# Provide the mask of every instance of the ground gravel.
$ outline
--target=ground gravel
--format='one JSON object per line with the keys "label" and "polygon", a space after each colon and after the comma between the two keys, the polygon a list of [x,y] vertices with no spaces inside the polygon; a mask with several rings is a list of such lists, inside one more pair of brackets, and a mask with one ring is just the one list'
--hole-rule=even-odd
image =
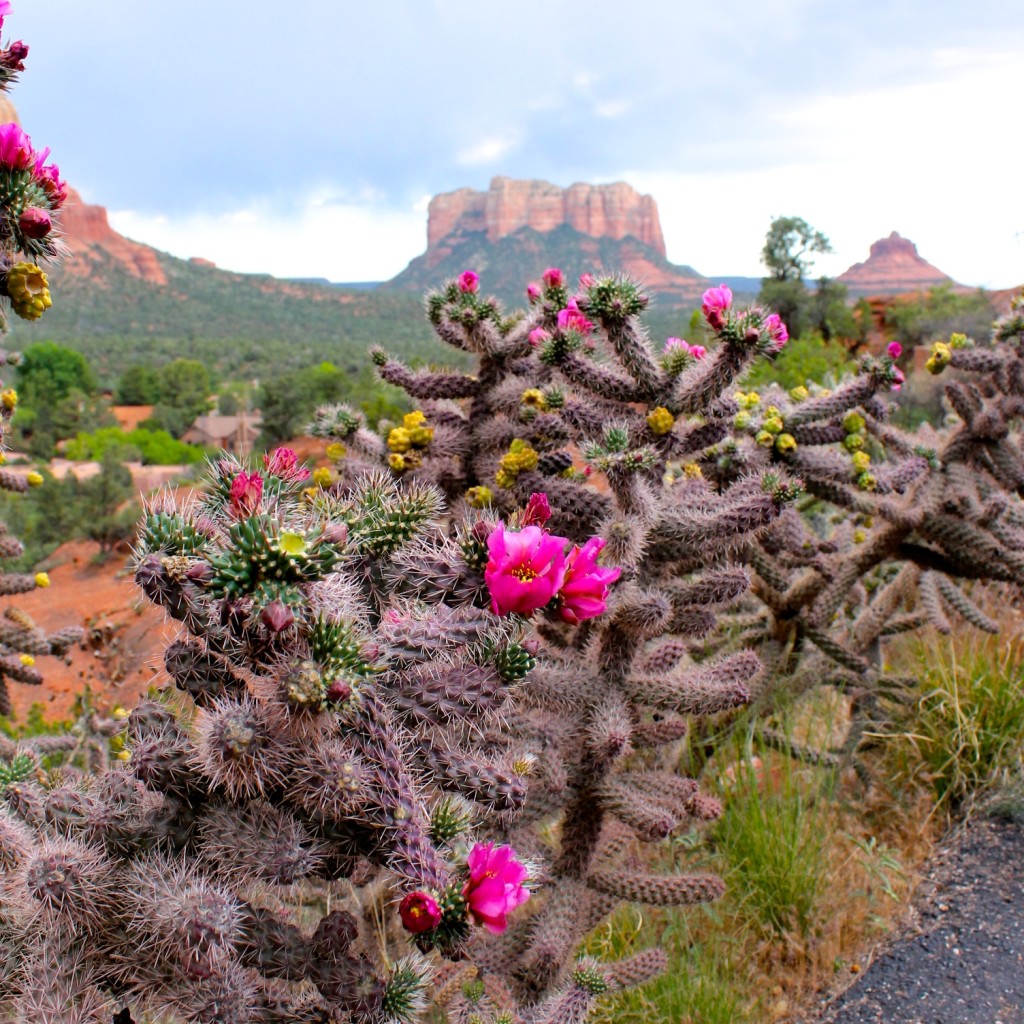
{"label": "ground gravel", "polygon": [[936,856],[917,894],[908,925],[901,934],[866,960],[857,981],[802,1024],[1024,1024],[1024,826],[979,816],[966,823]]}

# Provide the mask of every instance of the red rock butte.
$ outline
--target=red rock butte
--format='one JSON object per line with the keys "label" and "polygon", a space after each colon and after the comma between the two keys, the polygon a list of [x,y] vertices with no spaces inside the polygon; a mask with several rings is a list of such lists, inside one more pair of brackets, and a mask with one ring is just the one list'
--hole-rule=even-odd
{"label": "red rock butte", "polygon": [[650,195],[642,195],[626,183],[595,185],[579,183],[563,188],[544,181],[494,177],[486,193],[466,188],[435,196],[428,206],[428,250],[455,231],[484,232],[492,243],[527,226],[544,234],[564,224],[590,237],[621,239],[632,236],[665,257],[666,253],[656,202]]}
{"label": "red rock butte", "polygon": [[919,255],[915,244],[894,231],[886,238],[880,239],[871,245],[869,258],[864,262],[855,264],[838,277],[837,281],[845,285],[851,295],[885,295],[928,290],[939,285],[952,284],[952,279]]}

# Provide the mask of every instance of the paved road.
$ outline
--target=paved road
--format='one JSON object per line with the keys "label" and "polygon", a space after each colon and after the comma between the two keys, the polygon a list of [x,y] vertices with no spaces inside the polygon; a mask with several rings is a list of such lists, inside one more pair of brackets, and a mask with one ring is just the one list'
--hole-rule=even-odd
{"label": "paved road", "polygon": [[980,818],[970,821],[959,836],[938,856],[917,896],[910,927],[877,956],[856,982],[807,1024],[1024,1024],[1024,826]]}

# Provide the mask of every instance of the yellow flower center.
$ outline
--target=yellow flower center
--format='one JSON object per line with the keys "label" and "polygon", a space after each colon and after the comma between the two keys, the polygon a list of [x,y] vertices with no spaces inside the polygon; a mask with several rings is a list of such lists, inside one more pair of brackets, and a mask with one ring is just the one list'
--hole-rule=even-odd
{"label": "yellow flower center", "polygon": [[532,582],[539,574],[528,566],[520,566],[512,570],[512,575],[524,583]]}

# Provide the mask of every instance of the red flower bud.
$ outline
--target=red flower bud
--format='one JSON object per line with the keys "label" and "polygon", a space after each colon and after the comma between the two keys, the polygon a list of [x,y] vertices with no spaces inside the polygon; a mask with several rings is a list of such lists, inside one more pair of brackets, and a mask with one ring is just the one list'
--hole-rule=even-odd
{"label": "red flower bud", "polygon": [[339,679],[335,679],[329,686],[326,693],[327,701],[334,703],[342,703],[350,697],[353,689],[347,683]]}
{"label": "red flower bud", "polygon": [[429,894],[423,891],[416,891],[406,895],[400,903],[399,912],[402,923],[406,930],[413,934],[419,934],[436,929],[442,918],[441,910],[436,900]]}
{"label": "red flower bud", "polygon": [[24,210],[19,219],[19,226],[23,234],[29,238],[38,239],[46,237],[52,229],[52,221],[49,213],[45,209],[30,207]]}
{"label": "red flower bud", "polygon": [[275,600],[264,608],[261,614],[261,620],[267,628],[276,633],[280,633],[292,625],[295,617],[291,609],[280,600]]}

